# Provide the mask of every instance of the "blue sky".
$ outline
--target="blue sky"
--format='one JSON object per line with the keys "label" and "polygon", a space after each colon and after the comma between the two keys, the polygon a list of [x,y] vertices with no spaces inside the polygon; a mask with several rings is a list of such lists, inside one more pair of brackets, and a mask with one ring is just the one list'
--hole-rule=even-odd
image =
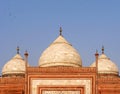
{"label": "blue sky", "polygon": [[104,45],[106,55],[111,58],[111,60],[115,62],[118,66],[120,70],[120,36],[120,0],[1,0],[0,3],[0,58],[0,70],[2,70],[2,68],[6,62],[10,60],[16,53],[16,47],[19,46],[21,55],[25,56],[23,55],[26,49],[29,53],[29,62],[31,66],[36,66],[38,65],[38,61],[41,54],[49,45],[49,44],[57,38],[59,34],[59,30],[60,26],[62,27],[63,31],[63,36],[77,49],[81,56],[83,62],[83,66],[89,66],[95,59],[94,54],[97,48],[100,54],[102,45]]}

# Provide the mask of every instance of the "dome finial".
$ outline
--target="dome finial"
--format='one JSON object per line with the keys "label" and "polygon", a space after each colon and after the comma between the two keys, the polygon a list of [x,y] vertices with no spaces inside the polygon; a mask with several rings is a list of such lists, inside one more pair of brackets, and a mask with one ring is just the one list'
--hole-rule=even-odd
{"label": "dome finial", "polygon": [[19,46],[17,46],[17,47],[16,51],[17,49],[17,54],[19,54],[19,49],[20,51]]}
{"label": "dome finial", "polygon": [[62,27],[60,27],[60,35],[62,35]]}
{"label": "dome finial", "polygon": [[102,54],[104,54],[104,46],[102,46]]}

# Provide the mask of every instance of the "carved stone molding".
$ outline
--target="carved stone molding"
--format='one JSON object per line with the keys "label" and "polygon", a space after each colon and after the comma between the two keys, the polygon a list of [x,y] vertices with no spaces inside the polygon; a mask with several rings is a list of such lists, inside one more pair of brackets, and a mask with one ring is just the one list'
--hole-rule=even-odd
{"label": "carved stone molding", "polygon": [[85,68],[77,67],[64,67],[60,66],[62,67],[28,67],[27,70],[28,73],[55,73],[53,74],[60,73],[69,73],[67,74],[71,73],[69,74],[74,73],[72,74],[77,73],[96,73],[96,68],[92,68],[88,67],[90,68],[86,67]]}

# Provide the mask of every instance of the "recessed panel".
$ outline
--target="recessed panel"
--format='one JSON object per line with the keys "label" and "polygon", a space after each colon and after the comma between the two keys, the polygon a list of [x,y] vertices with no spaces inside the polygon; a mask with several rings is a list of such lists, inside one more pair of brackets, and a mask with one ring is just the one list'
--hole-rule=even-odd
{"label": "recessed panel", "polygon": [[42,91],[42,94],[81,94],[80,91]]}
{"label": "recessed panel", "polygon": [[[32,79],[31,82],[31,89],[30,90],[31,94],[39,94],[38,91],[39,93],[38,88],[40,86],[76,86],[74,85],[79,86],[84,86],[84,94],[91,94],[92,90],[92,83],[90,79],[73,79],[75,80],[67,79],[60,79],[62,80],[58,79],[43,79],[37,78],[39,79]],[[55,94],[57,94],[61,91],[62,93],[59,94],[61,94],[70,94],[68,92],[72,91],[70,90],[71,91],[61,90],[60,91],[58,90],[56,91],[52,90],[54,91],[49,90],[51,91],[46,90],[42,92],[44,93],[42,94],[48,94],[46,93],[51,94],[49,93],[53,94],[50,92],[55,92]],[[73,94],[80,94],[80,91],[78,91],[74,90]],[[72,92],[71,93],[72,94]]]}

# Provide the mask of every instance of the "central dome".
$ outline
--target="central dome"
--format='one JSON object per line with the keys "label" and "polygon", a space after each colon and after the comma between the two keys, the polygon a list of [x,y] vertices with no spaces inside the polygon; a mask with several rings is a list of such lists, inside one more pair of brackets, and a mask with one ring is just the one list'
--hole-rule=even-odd
{"label": "central dome", "polygon": [[63,36],[62,36],[60,32],[60,36],[46,49],[42,54],[39,60],[39,66],[41,67],[45,67],[60,66],[68,66],[77,67],[81,67],[82,65],[82,61],[79,54],[78,53],[72,46],[69,42],[67,42]]}

